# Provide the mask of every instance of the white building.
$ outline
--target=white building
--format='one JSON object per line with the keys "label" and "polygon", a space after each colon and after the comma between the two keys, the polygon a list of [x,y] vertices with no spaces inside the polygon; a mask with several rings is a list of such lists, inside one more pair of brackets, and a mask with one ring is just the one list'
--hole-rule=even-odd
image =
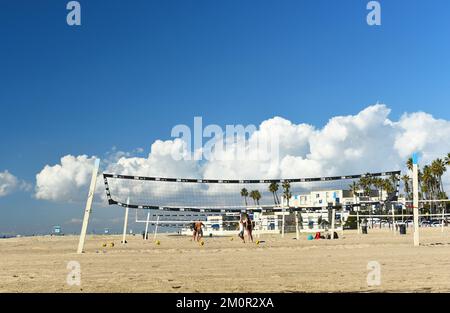
{"label": "white building", "polygon": [[[379,193],[377,190],[372,190],[370,196],[362,196],[362,191],[358,192],[355,198],[351,190],[335,189],[333,190],[324,190],[312,191],[308,193],[293,195],[289,202],[289,207],[304,208],[324,208],[324,207],[340,205],[344,206],[362,202],[376,202],[380,200]],[[384,190],[382,194],[381,200],[386,200],[388,195]],[[287,206],[287,201],[283,197],[282,201],[284,206]]]}

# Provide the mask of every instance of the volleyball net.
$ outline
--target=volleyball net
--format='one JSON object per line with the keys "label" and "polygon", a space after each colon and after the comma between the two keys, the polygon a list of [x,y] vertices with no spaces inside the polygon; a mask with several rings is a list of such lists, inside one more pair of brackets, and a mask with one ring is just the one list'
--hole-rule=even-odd
{"label": "volleyball net", "polygon": [[354,206],[356,195],[359,202],[372,203],[378,203],[386,201],[396,201],[398,197],[400,181],[400,170],[389,172],[369,173],[353,175],[309,178],[279,179],[245,180],[197,179],[134,176],[103,173],[107,200],[110,205],[116,205],[136,209],[142,209],[176,211],[208,212],[214,213],[233,212],[249,210],[256,211],[279,210],[300,210],[310,208],[349,206]]}

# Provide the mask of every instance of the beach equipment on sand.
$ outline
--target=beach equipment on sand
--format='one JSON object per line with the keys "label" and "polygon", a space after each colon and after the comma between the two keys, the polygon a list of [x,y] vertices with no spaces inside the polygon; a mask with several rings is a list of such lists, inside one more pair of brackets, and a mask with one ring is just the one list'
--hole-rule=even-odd
{"label": "beach equipment on sand", "polygon": [[307,238],[307,240],[313,240],[314,238],[310,233]]}
{"label": "beach equipment on sand", "polygon": [[406,224],[404,223],[400,223],[398,224],[399,228],[399,233],[402,235],[406,235]]}
{"label": "beach equipment on sand", "polygon": [[[331,231],[343,228],[344,217],[358,204],[357,208],[380,204],[380,198],[369,195],[367,200],[356,203],[349,201],[342,201],[351,194],[346,192],[349,185],[367,177],[373,178],[394,177],[397,181],[401,171],[381,172],[347,175],[339,175],[323,177],[301,177],[277,178],[269,180],[263,179],[224,179],[220,177],[206,179],[179,177],[148,177],[132,175],[123,175],[123,173],[102,173],[98,176],[99,160],[96,160],[93,171],[77,253],[82,253],[93,200],[95,194],[97,178],[102,176],[108,204],[123,207],[125,212],[122,242],[126,243],[128,217],[129,209],[146,212],[144,239],[150,225],[155,225],[155,236],[160,225],[188,229],[187,225],[202,217],[219,216],[225,223],[218,228],[225,234],[232,234],[234,227],[238,222],[235,215],[239,214],[259,217],[262,224],[254,228],[258,236],[265,232],[284,235],[286,228],[296,231],[297,239],[300,232],[309,232],[324,228],[315,221],[312,225],[314,229],[307,228],[307,219],[303,219],[303,211],[316,208],[331,211],[325,218],[331,220]],[[274,187],[284,185],[285,197],[279,198],[277,193],[270,190],[270,183]],[[207,226],[207,235],[214,234],[216,223]],[[309,194],[314,191],[314,196],[305,198],[300,195]],[[255,191],[253,201],[249,197],[250,191]],[[156,214],[156,220],[149,220],[152,214]],[[173,219],[157,220],[166,216]],[[179,217],[189,217],[180,221]],[[278,222],[283,219],[282,227]]]}

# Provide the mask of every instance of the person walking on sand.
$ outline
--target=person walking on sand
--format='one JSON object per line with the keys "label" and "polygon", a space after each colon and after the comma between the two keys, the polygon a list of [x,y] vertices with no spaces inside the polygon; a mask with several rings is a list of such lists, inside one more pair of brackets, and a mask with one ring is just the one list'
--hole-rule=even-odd
{"label": "person walking on sand", "polygon": [[242,239],[243,243],[245,243],[244,232],[244,222],[242,216],[241,217],[239,221],[239,232],[238,236]]}
{"label": "person walking on sand", "polygon": [[248,214],[246,218],[246,219],[243,224],[244,224],[245,230],[246,228],[247,235],[250,241],[253,242],[253,238],[252,234],[253,226],[252,220],[250,218]]}
{"label": "person walking on sand", "polygon": [[203,232],[202,227],[206,226],[200,221],[198,221],[194,223],[193,228],[194,228],[193,233],[193,240],[196,241],[200,241],[203,235]]}

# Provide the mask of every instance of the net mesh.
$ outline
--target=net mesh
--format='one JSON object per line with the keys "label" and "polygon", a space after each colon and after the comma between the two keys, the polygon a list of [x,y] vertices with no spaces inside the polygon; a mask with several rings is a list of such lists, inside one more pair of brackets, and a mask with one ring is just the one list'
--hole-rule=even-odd
{"label": "net mesh", "polygon": [[[103,174],[107,198],[109,203],[134,208],[174,210],[208,210],[212,213],[216,210],[230,210],[266,208],[278,209],[283,208],[298,208],[336,206],[345,204],[346,199],[350,201],[352,197],[352,186],[367,178],[391,180],[392,191],[383,198],[383,192],[370,185],[365,195],[368,201],[383,200],[398,195],[400,171],[372,173],[357,175],[311,178],[260,180],[225,180],[166,178]],[[359,199],[364,199],[363,193]]]}

